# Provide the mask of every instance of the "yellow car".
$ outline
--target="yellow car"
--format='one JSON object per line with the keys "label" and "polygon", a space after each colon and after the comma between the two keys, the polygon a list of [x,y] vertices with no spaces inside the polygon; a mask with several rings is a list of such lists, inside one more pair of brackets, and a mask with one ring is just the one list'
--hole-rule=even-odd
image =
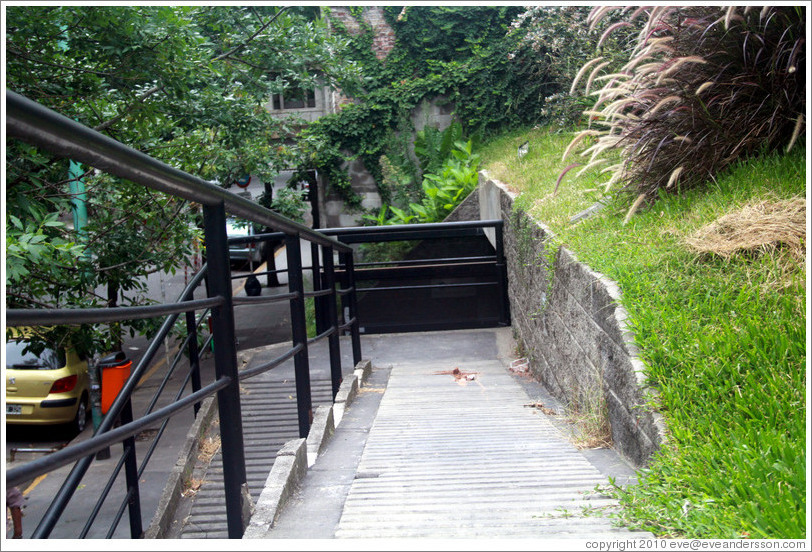
{"label": "yellow car", "polygon": [[5,360],[6,364],[6,424],[46,425],[69,424],[71,429],[78,434],[86,427],[89,408],[89,388],[88,363],[70,349],[64,350],[45,349],[41,354],[34,354],[26,349],[26,340],[18,336],[7,340]]}

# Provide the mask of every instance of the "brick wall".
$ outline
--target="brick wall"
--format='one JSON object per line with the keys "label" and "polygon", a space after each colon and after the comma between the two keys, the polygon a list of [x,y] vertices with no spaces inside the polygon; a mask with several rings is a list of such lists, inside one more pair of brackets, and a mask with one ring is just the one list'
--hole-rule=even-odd
{"label": "brick wall", "polygon": [[[374,34],[372,44],[372,48],[374,53],[379,60],[384,60],[395,45],[395,33],[385,20],[382,7],[367,6],[363,8],[362,15],[363,20],[372,28]],[[341,22],[350,34],[356,35],[361,33],[361,26],[347,7],[331,7],[331,18]]]}
{"label": "brick wall", "polygon": [[505,253],[507,258],[512,327],[530,362],[531,370],[557,399],[575,409],[597,405],[606,408],[615,448],[633,464],[643,466],[665,439],[665,428],[661,417],[645,404],[653,391],[646,386],[642,363],[638,357],[633,335],[626,325],[626,312],[620,304],[621,292],[614,282],[579,262],[573,253],[564,248],[558,249],[553,258],[546,249],[551,234],[548,228],[525,213],[513,210],[514,195],[503,185],[490,179],[484,171],[480,173],[480,215],[482,219],[500,218],[505,221]]}
{"label": "brick wall", "polygon": [[372,47],[376,57],[381,60],[385,59],[393,48],[395,44],[395,33],[385,20],[382,8],[378,7],[365,7],[363,11],[363,19],[370,25],[374,32]]}

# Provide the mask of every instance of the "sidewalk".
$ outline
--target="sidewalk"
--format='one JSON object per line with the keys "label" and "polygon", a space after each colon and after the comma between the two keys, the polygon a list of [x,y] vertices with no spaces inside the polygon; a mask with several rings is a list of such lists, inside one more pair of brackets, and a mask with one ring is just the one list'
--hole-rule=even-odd
{"label": "sidewalk", "polygon": [[581,452],[572,444],[553,417],[527,405],[540,402],[560,413],[560,407],[539,385],[515,375],[507,369],[513,351],[509,328],[414,334],[364,336],[364,357],[372,360],[374,370],[354,401],[348,406],[335,432],[288,500],[272,520],[261,502],[274,491],[266,486],[245,538],[272,539],[393,538],[532,538],[651,538],[650,533],[634,533],[614,526],[609,514],[618,504],[598,490],[612,475],[623,484],[634,472],[610,450]]}

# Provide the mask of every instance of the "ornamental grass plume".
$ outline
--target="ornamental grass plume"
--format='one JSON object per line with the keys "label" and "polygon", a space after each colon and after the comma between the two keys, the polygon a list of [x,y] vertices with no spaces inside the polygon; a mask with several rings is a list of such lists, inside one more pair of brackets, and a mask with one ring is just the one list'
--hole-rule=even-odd
{"label": "ornamental grass plume", "polygon": [[[584,136],[590,135],[589,148],[579,153],[592,163],[607,150],[621,148],[623,161],[608,177],[607,192],[615,185],[638,200],[641,195],[650,201],[661,189],[675,193],[704,184],[737,159],[780,148],[789,151],[805,133],[806,88],[805,8],[800,6],[728,7],[691,6],[682,8],[660,6],[638,8],[629,14],[627,22],[648,15],[625,67],[611,75],[599,76],[601,57],[588,61],[573,81],[573,92],[587,74],[587,87],[602,81],[603,87],[590,93],[597,101],[586,113],[592,122],[589,134],[579,133],[567,149],[565,157],[575,153]],[[613,9],[595,8],[589,16],[593,28]],[[621,25],[611,25],[611,32],[628,27]]]}

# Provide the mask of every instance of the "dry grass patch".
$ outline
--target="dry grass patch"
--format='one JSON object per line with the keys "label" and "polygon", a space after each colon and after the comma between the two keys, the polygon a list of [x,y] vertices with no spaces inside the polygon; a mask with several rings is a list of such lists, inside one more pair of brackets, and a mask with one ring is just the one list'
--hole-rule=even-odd
{"label": "dry grass patch", "polygon": [[221,446],[220,436],[212,436],[200,441],[198,459],[202,462],[209,463],[213,457],[219,450]]}
{"label": "dry grass patch", "polygon": [[572,427],[573,433],[571,437],[571,441],[576,448],[581,449],[610,448],[614,445],[611,432],[611,427],[605,414],[590,412],[585,413],[577,412],[567,412],[566,416],[566,420]]}
{"label": "dry grass patch", "polygon": [[794,260],[803,261],[805,257],[806,199],[797,197],[787,200],[778,201],[766,200],[749,203],[742,208],[726,215],[705,226],[684,241],[695,252],[717,256],[727,259],[739,254],[759,255],[764,254],[773,254],[780,249],[786,249]]}

